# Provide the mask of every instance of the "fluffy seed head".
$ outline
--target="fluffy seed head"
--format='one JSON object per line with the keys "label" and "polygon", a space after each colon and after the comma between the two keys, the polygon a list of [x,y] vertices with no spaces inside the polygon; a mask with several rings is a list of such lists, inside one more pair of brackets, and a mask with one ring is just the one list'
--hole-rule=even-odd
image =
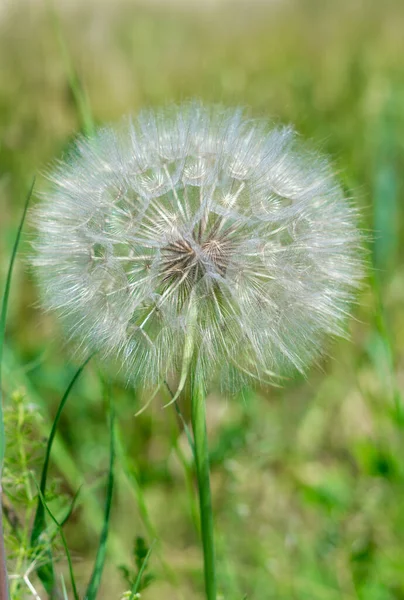
{"label": "fluffy seed head", "polygon": [[46,307],[57,310],[71,335],[85,348],[98,351],[106,358],[116,358],[129,379],[153,384],[180,370],[188,340],[192,339],[192,352],[207,383],[217,376],[222,384],[246,377],[262,379],[280,376],[295,368],[301,371],[321,353],[326,335],[342,335],[348,308],[362,275],[361,242],[354,209],[349,205],[327,161],[303,147],[290,127],[269,128],[266,124],[245,118],[242,111],[192,103],[159,111],[147,111],[115,128],[105,127],[90,139],[79,139],[70,155],[50,173],[51,188],[43,194],[35,216],[38,230],[35,261]]}

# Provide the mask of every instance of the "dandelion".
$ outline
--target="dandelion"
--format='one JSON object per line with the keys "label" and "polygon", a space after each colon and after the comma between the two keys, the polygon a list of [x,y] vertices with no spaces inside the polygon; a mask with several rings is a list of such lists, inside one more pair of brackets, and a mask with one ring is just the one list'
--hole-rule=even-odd
{"label": "dandelion", "polygon": [[272,380],[295,369],[302,371],[322,353],[327,335],[343,335],[348,307],[362,274],[355,210],[349,205],[327,161],[304,148],[290,127],[268,128],[265,123],[244,118],[242,111],[207,107],[194,103],[157,112],[145,111],[136,120],[123,123],[118,130],[106,127],[90,139],[79,139],[72,153],[51,172],[51,189],[45,193],[36,214],[38,230],[36,265],[46,307],[58,311],[70,336],[105,358],[116,358],[127,378],[140,383],[158,383],[181,369],[189,337],[197,351],[198,367],[206,384],[215,380],[232,385],[244,379]]}
{"label": "dandelion", "polygon": [[246,380],[273,381],[295,370],[302,372],[322,354],[327,336],[343,335],[349,306],[362,277],[361,240],[355,213],[327,161],[305,147],[290,127],[270,127],[265,123],[245,117],[242,111],[191,103],[158,111],[148,111],[114,129],[106,126],[89,139],[78,139],[73,152],[50,173],[51,185],[36,210],[37,238],[35,263],[46,307],[58,312],[70,336],[87,350],[116,361],[129,380],[142,384],[159,384],[172,375],[181,373],[179,391],[190,374],[195,461],[199,488],[207,599],[216,600],[213,530],[205,417],[205,389],[215,381],[231,387]]}

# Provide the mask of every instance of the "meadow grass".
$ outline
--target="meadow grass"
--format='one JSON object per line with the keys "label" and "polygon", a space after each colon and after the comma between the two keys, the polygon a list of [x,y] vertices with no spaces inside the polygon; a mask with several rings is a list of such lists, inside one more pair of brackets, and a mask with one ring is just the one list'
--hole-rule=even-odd
{"label": "meadow grass", "polygon": [[[78,131],[91,128],[90,115],[100,124],[142,108],[198,96],[206,100],[247,106],[252,114],[294,124],[301,133],[333,158],[347,191],[362,209],[363,228],[372,232],[370,274],[350,325],[352,340],[332,344],[329,357],[305,379],[296,377],[281,389],[246,390],[232,399],[213,393],[206,400],[217,549],[217,589],[224,599],[295,600],[399,600],[404,597],[404,415],[403,410],[404,270],[403,265],[404,15],[400,0],[342,2],[294,1],[252,6],[246,2],[209,10],[107,3],[76,8],[56,3],[60,31],[46,8],[21,3],[0,18],[0,270],[4,282],[25,196],[33,176],[64,151]],[[192,455],[182,423],[173,407],[161,408],[168,400],[163,390],[147,410],[133,417],[147,399],[147,391],[127,389],[118,377],[110,383],[116,424],[115,484],[105,566],[98,598],[110,600],[141,591],[143,599],[204,598],[200,543],[195,526],[196,507],[192,487]],[[32,567],[30,553],[22,554],[18,535],[32,525],[37,504],[35,481],[40,481],[45,448],[61,398],[79,366],[64,345],[55,317],[41,313],[32,276],[21,256],[29,252],[27,235],[21,246],[12,284],[3,367],[3,389],[7,442],[4,476],[5,524],[10,574],[21,575]],[[63,529],[72,560],[76,584],[82,597],[91,577],[103,524],[110,456],[110,436],[104,386],[96,365],[88,364],[76,383],[61,416],[51,455],[45,503],[60,524],[77,490],[81,486],[74,510]],[[67,559],[49,518],[55,570],[72,598]],[[32,597],[24,581],[11,580],[13,600]],[[189,397],[184,393],[178,405],[187,424],[192,420]],[[42,599],[47,596],[33,571],[30,576]]]}

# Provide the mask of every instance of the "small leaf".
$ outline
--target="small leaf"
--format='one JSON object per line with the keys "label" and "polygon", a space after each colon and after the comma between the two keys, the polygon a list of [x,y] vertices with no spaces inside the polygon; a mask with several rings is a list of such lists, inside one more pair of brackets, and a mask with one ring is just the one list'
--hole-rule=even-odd
{"label": "small leaf", "polygon": [[124,565],[119,565],[118,569],[120,570],[126,583],[131,586],[132,584],[132,580],[135,578],[132,578],[130,570]]}
{"label": "small leaf", "polygon": [[153,547],[155,543],[154,539],[144,559],[140,569],[139,570],[138,574],[131,591],[131,596],[130,594],[129,600],[133,600],[136,598],[136,594],[140,591],[141,586],[141,582],[143,574],[147,566]]}
{"label": "small leaf", "polygon": [[134,550],[134,555],[136,564],[138,568],[139,569],[140,569],[146,556],[147,556],[148,551],[147,546],[143,537],[139,536],[138,536],[135,541]]}

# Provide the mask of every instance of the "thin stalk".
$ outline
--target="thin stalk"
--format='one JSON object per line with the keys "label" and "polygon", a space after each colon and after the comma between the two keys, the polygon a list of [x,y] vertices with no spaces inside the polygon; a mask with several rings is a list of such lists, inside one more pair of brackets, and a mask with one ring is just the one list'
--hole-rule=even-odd
{"label": "thin stalk", "polygon": [[[183,469],[189,500],[190,512],[192,520],[196,530],[200,533],[200,527],[198,510],[194,492],[194,484],[193,480],[194,474],[194,468],[195,454],[194,443],[191,432],[188,427],[179,405],[175,400],[174,405],[177,417],[177,424],[182,432],[181,425],[185,433],[192,453],[193,460],[192,463],[188,461],[183,452],[180,445],[178,435],[173,436],[172,444],[177,457]],[[172,399],[174,395],[167,382],[165,382],[165,386]]]}
{"label": "thin stalk", "polygon": [[203,546],[205,590],[207,600],[216,600],[216,583],[214,537],[213,518],[210,483],[210,475],[206,420],[205,396],[203,387],[197,368],[192,378],[191,389],[191,417],[194,440],[195,460],[199,496],[200,512],[201,533]]}

